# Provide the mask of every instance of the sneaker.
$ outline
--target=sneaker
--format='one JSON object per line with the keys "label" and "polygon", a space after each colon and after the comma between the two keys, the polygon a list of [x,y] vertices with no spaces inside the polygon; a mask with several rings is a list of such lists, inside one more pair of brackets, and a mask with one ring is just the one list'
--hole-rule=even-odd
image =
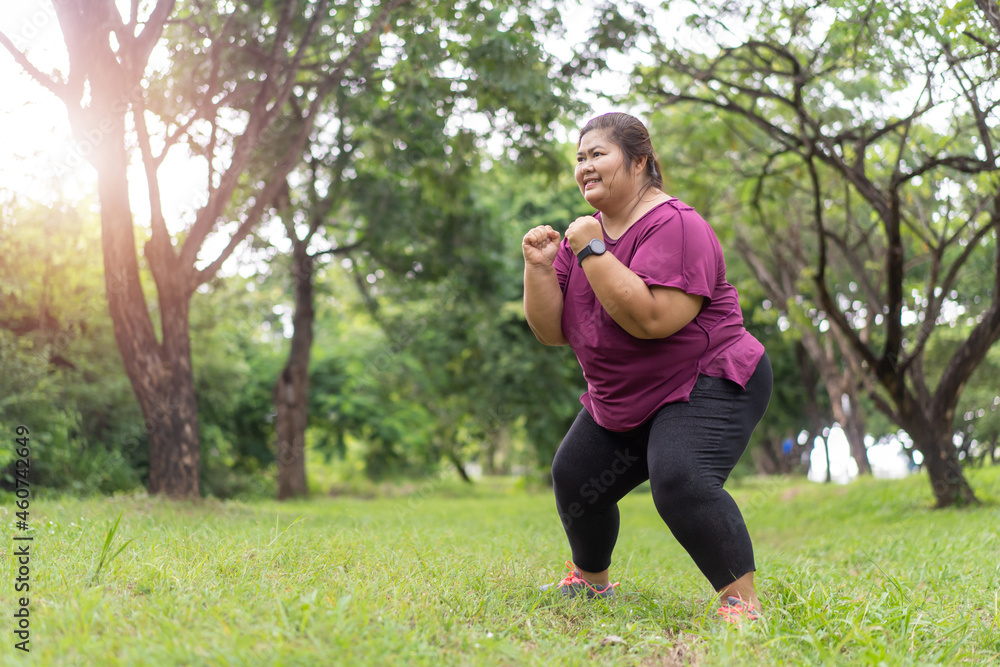
{"label": "sneaker", "polygon": [[603,587],[592,584],[583,579],[580,572],[570,561],[566,561],[565,566],[570,569],[570,573],[559,584],[549,584],[542,586],[540,590],[549,590],[555,587],[564,597],[572,598],[584,593],[588,599],[601,598],[612,598],[616,595],[614,589],[621,582],[610,583]]}
{"label": "sneaker", "polygon": [[741,623],[743,618],[751,620],[757,620],[760,616],[754,605],[746,603],[737,597],[729,596],[726,603],[717,611],[717,615],[722,616],[727,622],[737,624]]}

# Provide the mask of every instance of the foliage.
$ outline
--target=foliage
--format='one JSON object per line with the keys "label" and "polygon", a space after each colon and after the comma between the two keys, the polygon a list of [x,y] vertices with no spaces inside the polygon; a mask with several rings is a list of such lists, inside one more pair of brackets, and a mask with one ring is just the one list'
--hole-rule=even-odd
{"label": "foliage", "polygon": [[253,496],[270,491],[274,457],[270,442],[273,430],[270,421],[273,411],[271,387],[279,366],[282,322],[273,305],[282,296],[278,288],[262,277],[246,279],[237,276],[211,282],[192,308],[191,323],[192,352],[202,440],[201,484],[205,493],[221,498]]}
{"label": "foliage", "polygon": [[[568,194],[565,181],[555,186],[537,174],[533,180],[515,168],[497,164],[478,178],[469,199],[459,203],[465,241],[453,248],[456,256],[445,274],[428,269],[397,275],[387,270],[369,278],[374,284],[368,299],[378,298],[373,320],[349,312],[341,297],[339,310],[321,312],[312,386],[321,444],[329,451],[345,455],[350,445],[366,448],[362,467],[373,476],[432,470],[442,461],[483,463],[487,469],[503,458],[503,467],[546,467],[558,442],[578,410],[579,370],[570,354],[541,347],[525,324],[520,304],[521,284],[520,237],[540,219],[557,218],[564,227],[571,218],[569,210],[559,209]],[[512,199],[512,182],[527,179],[531,184]]]}
{"label": "foliage", "polygon": [[[7,433],[20,423],[28,427],[32,440],[31,483],[87,493],[95,491],[107,493],[134,488],[140,479],[136,467],[141,457],[131,436],[134,422],[141,421],[118,357],[103,298],[103,282],[100,268],[92,259],[99,244],[97,220],[84,204],[76,208],[64,203],[45,205],[11,201],[0,219],[0,248],[7,261],[0,263],[0,412],[0,427]],[[4,459],[3,484],[13,481]]]}

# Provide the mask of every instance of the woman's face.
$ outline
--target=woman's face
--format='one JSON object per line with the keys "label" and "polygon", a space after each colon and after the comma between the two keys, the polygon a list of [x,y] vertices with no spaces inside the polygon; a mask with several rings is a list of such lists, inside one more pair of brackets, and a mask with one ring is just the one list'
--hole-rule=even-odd
{"label": "woman's face", "polygon": [[618,146],[609,139],[609,130],[592,130],[584,134],[579,146],[575,174],[577,183],[584,197],[591,206],[602,211],[623,205],[634,198],[640,187],[639,177],[645,165],[640,163],[628,169],[625,164],[624,155]]}

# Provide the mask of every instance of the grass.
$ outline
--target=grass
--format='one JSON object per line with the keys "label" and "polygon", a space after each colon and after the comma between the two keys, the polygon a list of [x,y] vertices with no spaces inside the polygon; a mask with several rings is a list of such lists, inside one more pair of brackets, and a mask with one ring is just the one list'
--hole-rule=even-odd
{"label": "grass", "polygon": [[[8,567],[0,587],[0,663],[7,665],[646,665],[880,665],[993,664],[1000,660],[1000,543],[997,504],[961,510],[932,510],[925,477],[897,481],[864,480],[847,486],[826,486],[788,479],[753,479],[732,486],[755,540],[765,621],[738,627],[719,622],[709,587],[663,525],[646,493],[637,492],[622,501],[622,528],[612,573],[621,583],[617,601],[566,601],[536,590],[540,584],[559,579],[568,553],[550,494],[487,480],[471,490],[447,483],[420,486],[412,495],[369,499],[342,496],[281,504],[272,501],[176,503],[139,495],[101,499],[34,498],[31,505],[31,654],[14,650],[15,566],[13,557],[14,498],[0,497],[0,550]],[[1000,498],[1000,469],[970,470],[973,486],[984,499]]]}

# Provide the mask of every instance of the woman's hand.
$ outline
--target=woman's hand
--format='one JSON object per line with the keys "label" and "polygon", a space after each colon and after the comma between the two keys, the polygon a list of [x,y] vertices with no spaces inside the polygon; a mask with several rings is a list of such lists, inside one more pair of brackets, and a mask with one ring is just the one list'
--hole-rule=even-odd
{"label": "woman's hand", "polygon": [[603,240],[603,229],[599,220],[592,216],[583,216],[576,219],[568,228],[566,232],[566,238],[574,254],[578,254],[592,239],[599,239]]}
{"label": "woman's hand", "polygon": [[560,234],[548,225],[535,227],[526,233],[522,241],[522,249],[526,265],[532,265],[545,268],[552,266],[559,249]]}

